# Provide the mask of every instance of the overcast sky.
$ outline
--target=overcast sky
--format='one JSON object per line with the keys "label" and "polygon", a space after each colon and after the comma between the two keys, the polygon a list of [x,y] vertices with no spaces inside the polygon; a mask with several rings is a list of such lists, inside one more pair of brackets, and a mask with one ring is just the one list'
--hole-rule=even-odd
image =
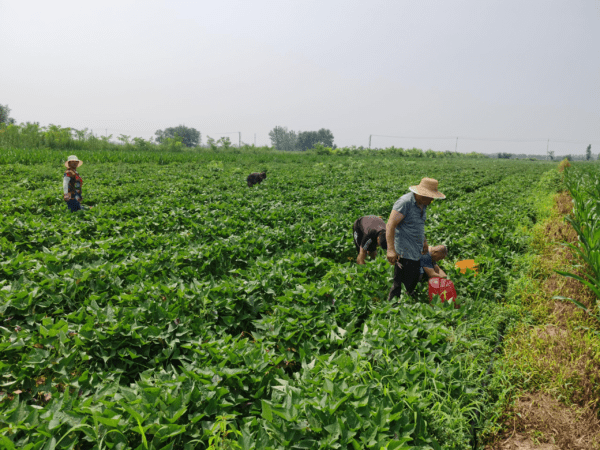
{"label": "overcast sky", "polygon": [[[9,106],[16,121],[94,129],[94,133],[150,137],[158,129],[184,124],[199,130],[205,143],[207,135],[218,139],[225,132],[241,132],[242,142],[270,145],[268,133],[276,125],[299,131],[330,129],[338,146],[368,146],[370,134],[373,148],[391,146],[443,150],[544,154],[548,146],[557,153],[584,154],[588,143],[596,155],[600,150],[600,0],[555,0],[365,1],[339,0],[297,1],[273,0],[64,1],[0,0],[0,104]],[[237,134],[228,135],[237,143]]]}

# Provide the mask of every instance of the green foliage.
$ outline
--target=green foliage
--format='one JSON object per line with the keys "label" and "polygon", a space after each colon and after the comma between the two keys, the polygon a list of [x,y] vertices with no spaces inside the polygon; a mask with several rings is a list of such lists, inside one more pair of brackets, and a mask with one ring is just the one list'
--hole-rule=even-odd
{"label": "green foliage", "polygon": [[542,174],[537,186],[545,191],[558,193],[567,190],[563,174],[556,169],[552,169]]}
{"label": "green foliage", "polygon": [[162,139],[159,147],[163,150],[171,152],[180,152],[184,150],[184,145],[180,136],[175,136],[174,138],[168,137]]}
{"label": "green foliage", "polygon": [[10,117],[10,111],[11,111],[8,105],[1,105],[0,103],[0,126],[5,125],[10,125],[15,123],[14,119]]}
{"label": "green foliage", "polygon": [[334,137],[331,131],[323,128],[317,131],[296,132],[285,127],[276,126],[268,133],[273,147],[279,150],[293,151],[297,150],[304,151],[315,148],[315,146],[319,145],[330,148],[334,147]]}
{"label": "green foliage", "polygon": [[167,128],[164,130],[157,130],[155,133],[157,142],[164,143],[168,139],[173,139],[180,138],[180,142],[187,147],[192,147],[199,146],[201,142],[201,133],[194,128],[183,126],[185,125],[178,125],[180,126]]}
{"label": "green foliage", "polygon": [[270,138],[272,147],[279,150],[288,151],[294,151],[298,149],[297,142],[298,144],[298,137],[295,131],[286,129],[287,127],[276,126],[269,133]]}
{"label": "green foliage", "polygon": [[298,133],[298,139],[297,144],[300,150],[305,151],[314,147],[318,144],[320,144],[325,147],[333,147],[334,136],[330,130],[322,128],[318,131],[307,131]]}
{"label": "green foliage", "polygon": [[222,137],[219,139],[215,141],[215,139],[209,136],[207,137],[207,141],[209,148],[213,151],[221,151],[225,150],[226,151],[230,149],[231,149],[232,145],[229,137]]}
{"label": "green foliage", "polygon": [[75,148],[74,141],[72,136],[72,132],[70,128],[63,128],[57,125],[50,124],[46,129],[43,134],[43,138],[44,146],[53,149],[61,148],[62,149],[71,149]]}
{"label": "green foliage", "polygon": [[[202,150],[192,152],[83,150],[76,155],[86,162],[79,170],[85,180],[84,200],[93,210],[68,214],[59,190],[66,151],[1,148],[0,177],[5,187],[0,231],[0,443],[9,448],[267,448],[470,448],[473,428],[479,431],[501,394],[493,389],[494,375],[488,371],[499,334],[517,314],[501,303],[516,262],[528,249],[529,238],[524,230],[537,220],[527,192],[513,186],[537,182],[551,163],[442,158],[433,167],[427,158],[398,158],[393,152],[348,150],[328,159],[312,152],[285,153],[247,148],[242,152]],[[427,234],[432,244],[447,243],[451,255],[440,264],[457,286],[460,309],[439,302],[429,304],[425,285],[419,287],[416,300],[406,296],[393,304],[386,301],[392,269],[382,257],[358,267],[350,230],[355,219],[366,212],[386,216],[395,200],[425,175],[437,178],[447,200],[433,203],[428,210]],[[259,189],[248,189],[244,177],[258,167],[269,167],[269,176]],[[458,273],[452,262],[473,257],[480,265],[479,275]],[[379,176],[365,180],[361,170],[379,166]]]}
{"label": "green foliage", "polygon": [[590,308],[573,299],[568,299],[600,320],[600,178],[595,170],[581,172],[570,169],[565,172],[566,183],[574,203],[573,214],[566,217],[577,233],[579,238],[577,244],[569,244],[570,248],[582,263],[575,266],[582,275],[572,271],[556,271],[561,275],[575,279],[591,290],[596,295],[596,303]]}

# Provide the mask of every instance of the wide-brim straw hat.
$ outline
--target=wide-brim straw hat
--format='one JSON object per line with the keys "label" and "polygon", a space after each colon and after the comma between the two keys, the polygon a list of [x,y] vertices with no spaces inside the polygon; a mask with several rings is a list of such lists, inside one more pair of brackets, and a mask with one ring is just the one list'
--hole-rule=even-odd
{"label": "wide-brim straw hat", "polygon": [[419,184],[419,185],[409,187],[409,190],[415,193],[424,197],[442,199],[446,199],[445,195],[438,191],[438,181],[434,179],[430,178],[423,178]]}
{"label": "wide-brim straw hat", "polygon": [[70,155],[65,163],[64,162],[65,167],[69,168],[69,162],[73,161],[77,161],[78,163],[77,167],[80,167],[83,163],[84,162],[80,160],[74,155]]}

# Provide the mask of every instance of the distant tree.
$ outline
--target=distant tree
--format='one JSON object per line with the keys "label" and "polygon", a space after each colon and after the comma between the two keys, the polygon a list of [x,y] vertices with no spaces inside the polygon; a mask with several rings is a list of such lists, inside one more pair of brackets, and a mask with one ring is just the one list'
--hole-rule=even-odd
{"label": "distant tree", "polygon": [[511,159],[512,155],[513,154],[507,153],[498,153],[498,158],[501,159]]}
{"label": "distant tree", "polygon": [[554,160],[555,152],[553,151],[548,151],[548,156],[551,161],[553,161]]}
{"label": "distant tree", "polygon": [[167,138],[173,139],[177,136],[181,138],[181,142],[187,147],[192,147],[200,145],[201,141],[201,133],[194,128],[190,128],[183,125],[178,125],[180,126],[167,128],[164,130],[157,130],[155,133],[157,142],[161,143],[165,142]]}
{"label": "distant tree", "polygon": [[301,150],[307,150],[313,148],[317,144],[321,144],[326,147],[333,147],[334,136],[330,130],[322,128],[318,131],[307,131],[298,133],[298,145]]}
{"label": "distant tree", "polygon": [[275,126],[269,133],[270,138],[272,147],[273,147],[279,150],[288,151],[292,151],[297,150],[297,145],[298,137],[295,131],[286,129],[288,127]]}
{"label": "distant tree", "polygon": [[15,123],[15,119],[11,118],[10,115],[10,111],[11,111],[8,105],[1,105],[0,103],[0,123],[4,123],[8,125],[13,124]]}
{"label": "distant tree", "polygon": [[314,131],[307,131],[303,132],[298,132],[298,145],[300,149],[304,151],[313,148],[315,144],[319,143],[319,137],[318,132]]}
{"label": "distant tree", "polygon": [[232,144],[230,138],[228,137],[221,137],[216,143],[217,143],[217,145],[224,149],[227,149],[231,148]]}
{"label": "distant tree", "polygon": [[321,128],[317,133],[318,135],[319,142],[325,146],[334,148],[334,137],[331,131],[328,129]]}
{"label": "distant tree", "polygon": [[591,144],[587,146],[586,153],[586,160],[588,161],[592,159],[591,146]]}
{"label": "distant tree", "polygon": [[570,155],[566,155],[565,158],[568,161],[573,161],[573,157],[569,154]]}

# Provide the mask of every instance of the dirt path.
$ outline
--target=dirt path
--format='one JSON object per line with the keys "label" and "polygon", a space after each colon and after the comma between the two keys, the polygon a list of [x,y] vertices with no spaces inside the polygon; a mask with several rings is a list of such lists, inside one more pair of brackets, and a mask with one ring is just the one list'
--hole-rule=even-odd
{"label": "dirt path", "polygon": [[595,300],[593,294],[576,280],[556,274],[555,270],[572,270],[573,256],[564,243],[577,243],[577,234],[563,218],[572,211],[571,199],[566,192],[555,197],[555,214],[539,228],[534,244],[538,255],[528,277],[530,281],[520,292],[523,303],[533,314],[533,322],[525,323],[506,337],[504,358],[502,364],[511,383],[519,387],[513,395],[514,402],[505,412],[501,431],[490,439],[486,449],[509,450],[600,449],[600,422],[598,415],[600,396],[600,337],[592,330],[598,330],[599,323],[568,301],[552,300],[556,296],[570,297],[590,306]]}

